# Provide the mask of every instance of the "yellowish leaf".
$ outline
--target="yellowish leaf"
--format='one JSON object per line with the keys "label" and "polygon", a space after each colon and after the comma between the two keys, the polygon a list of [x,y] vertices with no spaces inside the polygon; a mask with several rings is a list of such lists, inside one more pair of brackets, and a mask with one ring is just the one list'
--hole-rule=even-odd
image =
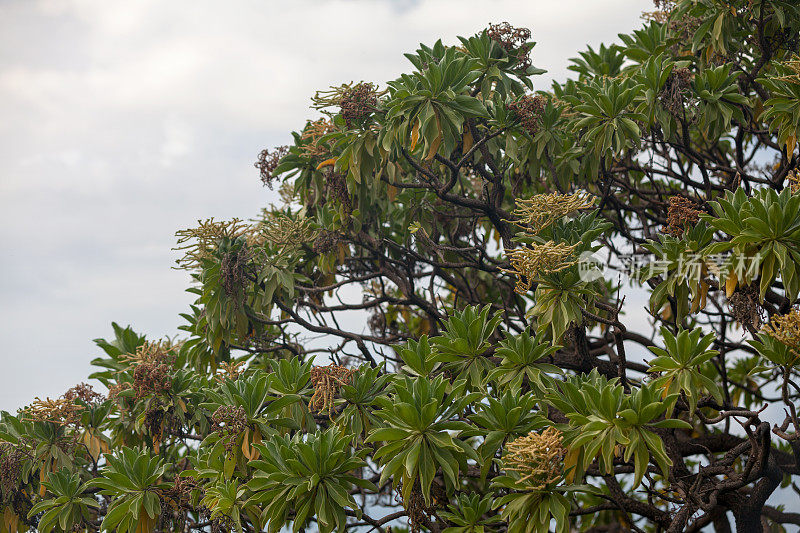
{"label": "yellowish leaf", "polygon": [[726,297],[730,298],[734,291],[737,285],[738,281],[737,275],[735,272],[731,271],[726,281],[725,286]]}
{"label": "yellowish leaf", "polygon": [[431,143],[427,154],[425,159],[429,160],[433,159],[437,152],[442,142],[442,131],[439,119],[438,114],[435,116],[437,125],[437,136]]}
{"label": "yellowish leaf", "polygon": [[415,148],[419,139],[420,121],[417,119],[412,129],[411,136],[411,142],[410,149],[412,152]]}
{"label": "yellowish leaf", "polygon": [[566,478],[567,483],[571,483],[575,480],[576,472],[575,468],[577,465],[578,459],[581,453],[581,449],[570,449],[567,453],[564,460],[564,468],[567,473]]}
{"label": "yellowish leaf", "polygon": [[442,141],[442,136],[438,135],[431,144],[427,155],[425,159],[429,160],[433,159],[436,154],[437,153]]}
{"label": "yellowish leaf", "polygon": [[50,459],[49,459],[40,467],[39,474],[39,482],[40,480],[39,495],[43,498],[46,492],[46,487],[42,484],[46,481],[47,475],[49,471],[49,467]]}
{"label": "yellowish leaf", "polygon": [[[262,438],[259,427],[256,427],[253,434],[252,444],[258,444],[262,442]],[[251,453],[252,460],[256,460],[260,457],[260,452],[254,446]]]}
{"label": "yellowish leaf", "polygon": [[252,459],[250,450],[251,448],[249,437],[250,437],[250,431],[249,427],[245,429],[242,442],[242,450],[244,457],[250,460]]}
{"label": "yellowish leaf", "polygon": [[790,158],[793,154],[796,146],[797,141],[796,136],[792,135],[788,137],[787,136],[786,145],[787,154]]}
{"label": "yellowish leaf", "polygon": [[469,151],[472,147],[474,141],[471,132],[467,126],[465,126],[463,137],[463,148],[462,152],[465,153]]}
{"label": "yellowish leaf", "polygon": [[318,170],[322,168],[328,166],[332,166],[336,164],[337,158],[334,157],[326,160],[318,164],[316,168]]}

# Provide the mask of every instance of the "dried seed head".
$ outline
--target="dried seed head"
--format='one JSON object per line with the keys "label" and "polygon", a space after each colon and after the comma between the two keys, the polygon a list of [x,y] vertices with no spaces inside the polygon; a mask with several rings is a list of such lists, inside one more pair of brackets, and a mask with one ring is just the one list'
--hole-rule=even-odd
{"label": "dried seed head", "polygon": [[166,488],[158,489],[158,494],[162,502],[166,504],[171,511],[178,512],[192,510],[190,503],[192,491],[199,488],[198,481],[192,476],[176,476],[172,485]]}
{"label": "dried seed head", "polygon": [[244,298],[244,290],[249,280],[247,276],[255,270],[250,263],[252,254],[248,247],[244,246],[237,251],[230,251],[224,254],[220,263],[220,280],[226,295],[234,300],[237,306],[241,305]]}
{"label": "dried seed head", "polygon": [[524,70],[531,66],[531,61],[529,55],[530,51],[533,47],[533,43],[528,42],[531,37],[531,31],[526,28],[517,28],[512,26],[507,22],[503,22],[498,24],[490,24],[487,30],[487,34],[490,39],[498,43],[509,56],[515,60],[515,69],[520,70]]}
{"label": "dried seed head", "polygon": [[539,95],[534,96],[524,95],[517,100],[507,105],[522,126],[531,136],[535,136],[539,130],[542,115],[545,105],[545,99]]}
{"label": "dried seed head", "polygon": [[225,447],[228,452],[232,450],[238,436],[245,431],[248,426],[248,420],[246,412],[244,408],[239,406],[222,405],[213,413],[212,418],[214,425],[213,431],[220,434]]}
{"label": "dried seed head", "polygon": [[128,369],[133,368],[133,383],[131,387],[134,391],[137,400],[150,395],[159,395],[167,393],[171,389],[174,363],[175,363],[174,346],[168,341],[159,341],[157,342],[146,342],[137,349],[136,353],[123,355],[119,358],[129,363]]}
{"label": "dried seed head", "polygon": [[520,481],[525,482],[535,489],[542,489],[561,480],[564,472],[564,459],[566,450],[562,443],[562,436],[560,431],[553,427],[549,427],[541,433],[532,432],[526,436],[520,437],[510,442],[506,446],[507,453],[502,460],[503,470],[520,473]]}
{"label": "dried seed head", "polygon": [[327,253],[334,250],[339,242],[341,241],[341,233],[324,230],[319,232],[316,239],[314,240],[313,247],[314,252],[321,254]]}
{"label": "dried seed head", "polygon": [[681,196],[673,196],[669,198],[668,216],[667,221],[668,225],[662,229],[663,232],[676,237],[681,237],[686,229],[695,225],[699,220],[700,210],[696,209],[695,203]]}
{"label": "dried seed head", "polygon": [[403,502],[408,518],[411,531],[415,533],[419,531],[429,517],[432,510],[426,505],[419,481],[416,480],[407,500]]}
{"label": "dried seed head", "polygon": [[67,390],[63,396],[63,397],[72,403],[75,399],[79,399],[84,402],[91,405],[95,405],[103,402],[105,398],[103,395],[94,391],[91,385],[84,383],[79,383],[79,384]]}
{"label": "dried seed head", "polygon": [[317,411],[322,412],[327,411],[331,419],[333,415],[334,401],[335,396],[342,385],[349,384],[355,371],[335,364],[332,364],[324,367],[314,367],[311,371],[311,382],[314,389],[314,393],[310,401],[311,408]]}
{"label": "dried seed head", "polygon": [[728,299],[729,304],[733,318],[742,326],[756,328],[761,324],[761,308],[759,304],[759,298],[758,289],[755,284],[742,287],[738,287]]}
{"label": "dried seed head", "polygon": [[276,177],[274,172],[283,157],[289,153],[289,146],[280,146],[271,150],[265,149],[259,153],[258,159],[253,165],[259,169],[262,182],[272,190],[273,181]]}
{"label": "dried seed head", "polygon": [[22,471],[22,461],[29,456],[23,445],[16,445],[5,442],[0,442],[0,503],[6,504],[10,502],[18,488]]}
{"label": "dried seed head", "polygon": [[376,87],[371,83],[359,83],[354,86],[345,88],[342,92],[339,102],[340,112],[348,128],[350,128],[354,125],[360,125],[371,113],[375,111],[378,101],[378,95]]}
{"label": "dried seed head", "polygon": [[339,107],[339,112],[345,121],[347,128],[362,125],[365,119],[376,110],[378,103],[378,98],[386,92],[379,92],[375,84],[368,82],[360,82],[358,83],[343,84],[337,87],[333,86],[326,90],[318,91],[312,99],[312,107],[330,115],[333,113],[327,109],[334,107]]}
{"label": "dried seed head", "polygon": [[574,258],[573,253],[578,244],[570,245],[549,241],[542,244],[534,244],[529,247],[510,250],[505,250],[511,264],[512,270],[500,269],[505,272],[517,275],[518,279],[515,288],[515,292],[522,294],[530,290],[533,280],[542,274],[556,272],[574,265],[578,261]]}
{"label": "dried seed head", "polygon": [[159,404],[150,406],[145,413],[144,426],[147,432],[151,437],[154,443],[160,443],[163,433],[166,414]]}
{"label": "dried seed head", "polygon": [[517,218],[512,222],[525,224],[529,233],[536,234],[560,218],[578,210],[589,208],[594,206],[595,197],[584,191],[568,194],[555,193],[535,195],[527,199],[516,199],[516,209],[512,212]]}
{"label": "dried seed head", "polygon": [[683,101],[689,92],[692,79],[691,71],[687,68],[675,68],[668,77],[658,96],[661,103],[673,116],[680,117],[683,112]]}
{"label": "dried seed head", "polygon": [[325,175],[324,202],[335,201],[342,204],[346,213],[352,212],[352,200],[347,187],[346,175],[328,169]]}

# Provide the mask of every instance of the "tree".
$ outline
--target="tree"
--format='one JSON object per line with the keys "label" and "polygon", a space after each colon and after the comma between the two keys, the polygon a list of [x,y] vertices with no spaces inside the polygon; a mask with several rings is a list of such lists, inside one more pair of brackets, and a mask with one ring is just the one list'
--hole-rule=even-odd
{"label": "tree", "polygon": [[[114,338],[95,341],[105,355],[93,361],[107,398],[80,384],[56,400],[39,400],[0,422],[1,531],[146,531],[379,530],[403,526],[437,533],[583,531],[731,531],[754,532],[800,524],[800,514],[774,503],[779,490],[792,498],[800,468],[797,404],[800,394],[800,180],[797,142],[800,126],[800,6],[792,0],[662,0],[640,29],[571,61],[575,78],[534,93],[531,32],[499,23],[452,46],[437,42],[406,55],[413,68],[383,89],[369,82],[332,87],[312,99],[321,116],[293,134],[293,145],[264,151],[256,164],[266,185],[278,184],[282,204],[265,209],[256,221],[207,221],[178,233],[179,265],[193,274],[196,302],[186,314],[182,340],[150,340],[114,323]],[[648,294],[649,324],[623,294]]]}

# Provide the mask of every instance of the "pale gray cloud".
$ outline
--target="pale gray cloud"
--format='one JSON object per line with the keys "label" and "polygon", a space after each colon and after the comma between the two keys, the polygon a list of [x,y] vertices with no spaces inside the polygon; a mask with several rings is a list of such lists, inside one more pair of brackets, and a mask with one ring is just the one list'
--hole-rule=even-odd
{"label": "pale gray cloud", "polygon": [[252,163],[261,148],[283,143],[308,115],[308,99],[316,89],[353,80],[388,81],[408,67],[402,52],[413,51],[419,42],[455,42],[456,35],[470,35],[492,22],[505,21],[532,28],[537,44],[533,64],[551,71],[538,82],[540,88],[566,76],[567,59],[589,44],[614,41],[617,33],[636,28],[649,0],[477,1],[472,0],[366,1],[233,1],[6,0],[0,4],[0,201],[0,273],[0,333],[3,339],[0,408],[13,410],[36,396],[57,395],[89,374],[89,360],[97,354],[90,339],[109,334],[112,319],[154,336],[173,335],[191,298],[183,292],[188,281],[184,272],[173,270],[173,231],[206,217],[251,216],[270,201],[270,192],[262,187]]}

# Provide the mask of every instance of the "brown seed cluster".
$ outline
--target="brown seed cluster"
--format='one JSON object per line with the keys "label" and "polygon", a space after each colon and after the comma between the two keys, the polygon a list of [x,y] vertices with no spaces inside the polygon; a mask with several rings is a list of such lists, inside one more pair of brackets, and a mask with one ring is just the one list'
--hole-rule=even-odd
{"label": "brown seed cluster", "polygon": [[313,247],[314,252],[318,254],[324,254],[333,251],[341,240],[341,235],[339,232],[323,230],[319,232],[316,239],[314,240]]}
{"label": "brown seed cluster", "polygon": [[248,420],[246,412],[244,408],[239,406],[226,405],[222,405],[213,413],[212,418],[214,425],[213,431],[218,433],[222,436],[222,440],[228,453],[232,450],[238,436],[245,431],[248,426]]}
{"label": "brown seed cluster", "polygon": [[168,343],[158,342],[147,342],[138,348],[135,354],[130,354],[121,358],[129,360],[133,369],[133,382],[132,386],[137,400],[152,394],[157,395],[165,393],[171,389],[173,368],[175,361],[175,356],[172,352],[172,348]]}
{"label": "brown seed cluster", "polygon": [[682,236],[685,230],[695,225],[699,220],[700,210],[696,209],[696,204],[686,198],[679,196],[672,196],[669,200],[669,204],[667,216],[667,225],[662,230],[663,232],[678,238]]}
{"label": "brown seed cluster", "polygon": [[687,67],[673,69],[666,81],[658,96],[661,103],[674,117],[681,117],[684,109],[683,104],[684,98],[688,95],[690,86],[692,81],[692,73]]}
{"label": "brown seed cluster", "polygon": [[367,82],[363,82],[350,87],[343,88],[339,103],[341,116],[345,121],[347,128],[362,124],[365,119],[375,110],[378,102],[378,97],[377,88],[371,83]]}
{"label": "brown seed cluster", "polygon": [[408,518],[409,524],[411,531],[415,533],[419,532],[421,528],[427,520],[432,510],[426,505],[419,481],[416,480],[407,500],[403,502]]}
{"label": "brown seed cluster", "polygon": [[528,42],[531,37],[531,31],[526,28],[517,28],[512,26],[507,22],[503,22],[498,24],[490,24],[487,30],[487,34],[490,39],[498,43],[508,55],[514,59],[516,63],[515,68],[519,70],[524,70],[531,66],[531,61],[529,53],[534,44]]}
{"label": "brown seed cluster", "polygon": [[22,461],[26,458],[27,454],[23,446],[0,441],[0,503],[7,504],[12,498],[17,489],[21,477]]}
{"label": "brown seed cluster", "polygon": [[309,122],[301,134],[301,139],[303,143],[300,149],[303,154],[308,157],[314,159],[321,159],[328,155],[330,150],[329,146],[321,139],[325,136],[333,132],[337,129],[329,118],[323,118],[316,121]]}
{"label": "brown seed cluster", "polygon": [[525,130],[532,136],[536,135],[540,128],[541,118],[545,105],[545,99],[539,95],[534,96],[524,95],[517,100],[509,104],[509,108]]}
{"label": "brown seed cluster", "polygon": [[164,423],[167,414],[156,401],[156,405],[151,406],[145,413],[144,426],[151,437],[154,443],[160,443],[164,432]]}
{"label": "brown seed cluster", "polygon": [[229,251],[223,255],[220,265],[220,278],[222,286],[227,296],[235,299],[238,304],[243,295],[243,290],[248,280],[248,275],[250,272],[250,263],[251,255],[250,251],[246,246],[242,246],[239,250]]}
{"label": "brown seed cluster", "polygon": [[534,244],[529,247],[505,250],[511,265],[511,270],[500,269],[504,272],[517,275],[518,280],[515,286],[515,292],[523,294],[530,290],[533,281],[542,274],[557,272],[576,264],[577,260],[573,257],[573,253],[577,245],[570,245],[549,241],[542,244]]}
{"label": "brown seed cluster", "polygon": [[346,214],[352,212],[352,200],[347,187],[346,175],[330,170],[328,170],[325,175],[324,202],[331,201],[335,201],[343,205]]}
{"label": "brown seed cluster", "polygon": [[199,487],[197,480],[192,476],[182,477],[184,476],[177,476],[172,485],[165,489],[160,489],[158,493],[161,500],[169,505],[174,510],[190,508],[189,502],[191,497],[191,493]]}
{"label": "brown seed cluster", "polygon": [[761,323],[761,307],[759,304],[759,296],[758,287],[754,284],[743,287],[738,287],[735,291],[728,299],[732,315],[736,321],[743,326],[749,328],[757,328]]}
{"label": "brown seed cluster", "polygon": [[176,477],[172,485],[167,488],[158,489],[156,492],[162,503],[162,512],[158,522],[158,529],[162,531],[182,531],[186,530],[186,521],[188,513],[193,510],[191,503],[192,492],[199,488],[197,480],[190,475],[189,477]]}
{"label": "brown seed cluster", "polygon": [[63,397],[69,401],[74,403],[74,400],[78,399],[87,404],[91,405],[95,405],[103,402],[105,398],[102,394],[96,392],[91,385],[83,382],[67,390]]}
{"label": "brown seed cluster", "polygon": [[800,357],[800,308],[793,308],[790,312],[784,315],[772,315],[770,322],[763,327],[763,332],[788,346]]}
{"label": "brown seed cluster", "polygon": [[584,191],[579,191],[575,193],[567,194],[554,193],[550,194],[539,194],[527,199],[517,199],[514,214],[516,218],[515,223],[525,224],[529,233],[537,234],[554,222],[564,216],[579,210],[594,207],[595,197]]}
{"label": "brown seed cluster", "polygon": [[76,425],[79,423],[84,406],[76,404],[62,396],[55,400],[48,398],[43,400],[36,396],[34,403],[20,410],[24,420],[50,422],[61,425]]}
{"label": "brown seed cluster", "polygon": [[272,189],[274,179],[276,178],[274,172],[283,157],[289,153],[289,146],[280,146],[271,150],[265,149],[260,152],[258,159],[253,165],[259,169],[262,182],[271,189]]}
{"label": "brown seed cluster", "polygon": [[355,371],[338,365],[332,364],[324,367],[314,367],[311,371],[311,381],[314,391],[310,401],[310,407],[315,410],[321,412],[327,411],[331,418],[333,417],[334,399],[340,388],[343,385],[349,384]]}
{"label": "brown seed cluster", "polygon": [[534,489],[542,489],[561,480],[564,472],[564,458],[567,451],[563,445],[561,432],[552,426],[541,433],[531,432],[529,435],[517,438],[506,445],[507,452],[502,461],[504,470],[520,473],[520,480],[528,484]]}

